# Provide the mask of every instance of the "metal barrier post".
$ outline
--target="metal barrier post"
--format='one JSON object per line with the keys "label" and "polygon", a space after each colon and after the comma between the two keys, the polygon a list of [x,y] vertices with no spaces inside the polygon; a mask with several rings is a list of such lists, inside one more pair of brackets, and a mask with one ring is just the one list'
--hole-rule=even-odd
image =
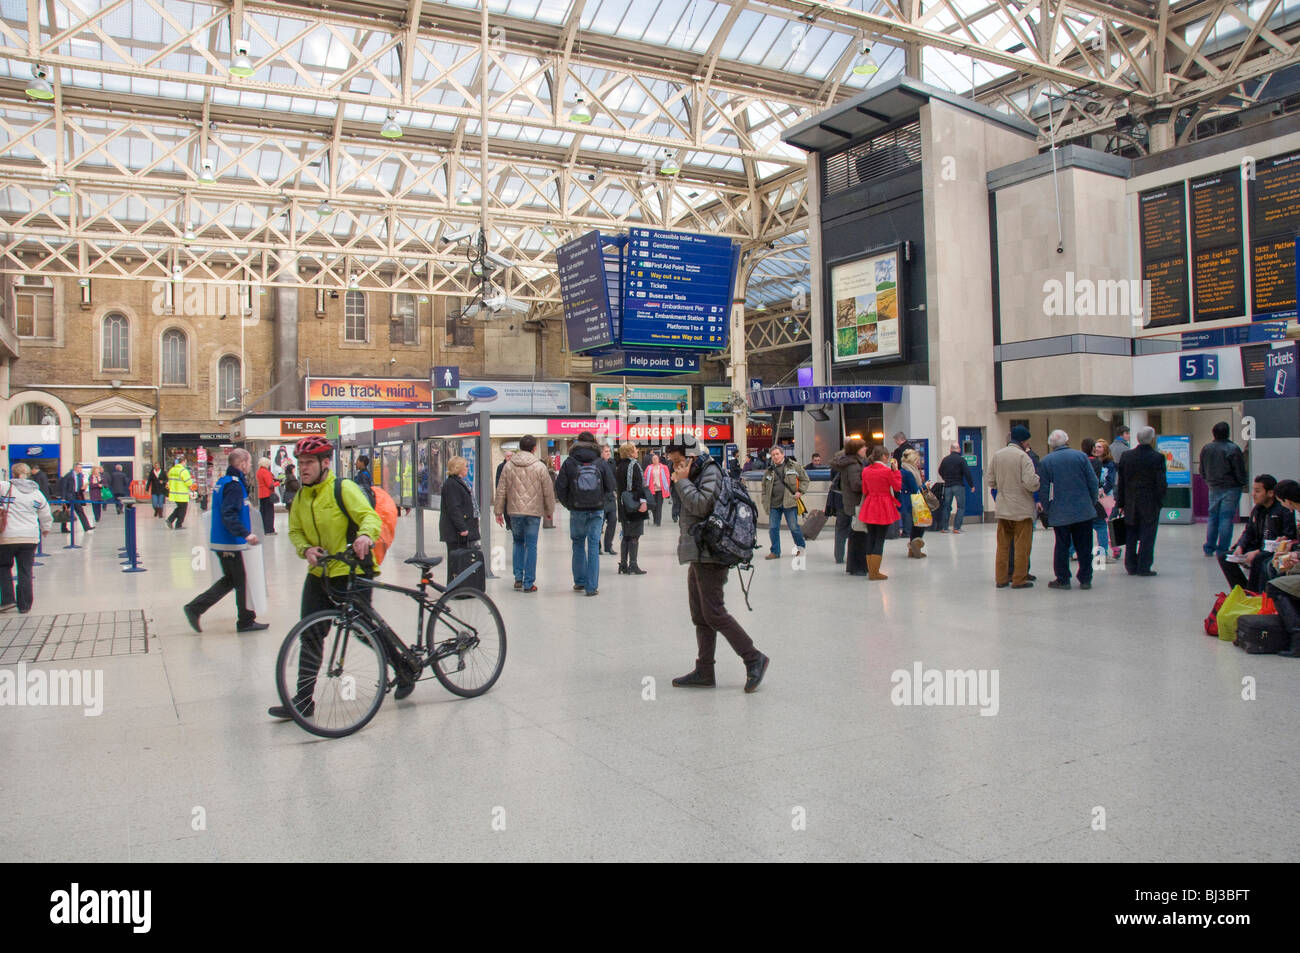
{"label": "metal barrier post", "polygon": [[124,566],[122,572],[143,572],[148,570],[138,566],[138,558],[137,537],[135,504],[133,500],[125,503],[126,545],[126,554],[130,561],[129,568]]}
{"label": "metal barrier post", "polygon": [[73,501],[66,501],[69,508],[69,522],[70,542],[63,547],[65,549],[78,549],[83,547],[76,544],[75,538],[76,536],[76,525],[78,521],[78,510]]}

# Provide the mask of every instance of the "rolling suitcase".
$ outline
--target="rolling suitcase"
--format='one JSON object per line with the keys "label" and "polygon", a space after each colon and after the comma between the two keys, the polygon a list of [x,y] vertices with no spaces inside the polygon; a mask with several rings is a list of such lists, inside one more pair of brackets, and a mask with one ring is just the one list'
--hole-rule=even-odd
{"label": "rolling suitcase", "polygon": [[803,536],[808,540],[815,540],[825,526],[827,519],[825,512],[821,509],[810,511],[804,520],[801,529]]}
{"label": "rolling suitcase", "polygon": [[1249,654],[1274,654],[1290,647],[1290,638],[1278,615],[1267,615],[1259,614],[1240,617],[1237,623],[1237,635],[1234,644],[1243,649]]}
{"label": "rolling suitcase", "polygon": [[468,568],[474,567],[474,572],[460,585],[475,588],[484,592],[486,588],[486,572],[482,548],[476,548],[466,549],[449,549],[448,570],[448,587],[463,572]]}

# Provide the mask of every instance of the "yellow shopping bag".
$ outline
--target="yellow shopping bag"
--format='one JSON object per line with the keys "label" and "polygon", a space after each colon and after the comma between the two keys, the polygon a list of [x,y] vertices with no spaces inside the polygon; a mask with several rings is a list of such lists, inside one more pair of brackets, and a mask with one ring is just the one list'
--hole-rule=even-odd
{"label": "yellow shopping bag", "polygon": [[913,524],[917,527],[924,528],[931,527],[933,520],[932,513],[921,492],[911,493],[912,517]]}
{"label": "yellow shopping bag", "polygon": [[1237,623],[1242,616],[1259,614],[1262,607],[1263,597],[1258,595],[1250,595],[1239,585],[1233,588],[1218,613],[1217,620],[1219,640],[1234,642],[1237,634]]}

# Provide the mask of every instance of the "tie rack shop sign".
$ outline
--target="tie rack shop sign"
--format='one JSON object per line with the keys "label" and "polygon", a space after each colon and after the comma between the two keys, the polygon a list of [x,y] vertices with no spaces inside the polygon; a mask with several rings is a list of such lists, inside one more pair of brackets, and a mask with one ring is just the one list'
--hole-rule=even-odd
{"label": "tie rack shop sign", "polygon": [[313,378],[307,378],[305,408],[309,411],[347,412],[352,411],[386,412],[391,411],[431,411],[433,403],[430,380],[402,379]]}
{"label": "tie rack shop sign", "polygon": [[325,436],[327,431],[327,422],[325,418],[310,419],[306,418],[281,418],[281,436],[285,438],[299,438],[311,435]]}

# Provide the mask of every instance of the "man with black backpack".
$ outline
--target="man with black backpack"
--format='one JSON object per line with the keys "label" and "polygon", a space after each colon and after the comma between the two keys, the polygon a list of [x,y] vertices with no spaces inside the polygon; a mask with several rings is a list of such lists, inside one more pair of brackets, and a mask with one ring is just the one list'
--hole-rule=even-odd
{"label": "man with black backpack", "polygon": [[[719,551],[703,541],[716,505],[726,493],[743,494],[743,488],[736,491],[716,460],[701,452],[700,444],[693,435],[684,434],[680,442],[667,446],[666,453],[672,465],[672,480],[681,501],[680,533],[678,547],[678,562],[688,565],[688,595],[691,617],[696,629],[698,654],[695,667],[691,673],[672,680],[675,687],[711,687],[716,684],[714,672],[716,636],[720,631],[746,665],[745,693],[753,693],[762,681],[770,661],[756,646],[736,619],[727,612],[724,600],[724,588],[730,567],[747,563],[749,557]],[[746,496],[746,517],[744,527],[746,548],[752,547],[756,510]],[[733,531],[739,522],[731,512],[728,526],[722,532]]]}
{"label": "man with black backpack", "polygon": [[592,433],[583,430],[579,435],[556,480],[555,497],[570,513],[570,533],[572,544],[572,571],[575,591],[585,591],[587,597],[598,595],[599,565],[602,531],[604,526],[606,495],[617,493],[613,470],[601,460],[601,451]]}

